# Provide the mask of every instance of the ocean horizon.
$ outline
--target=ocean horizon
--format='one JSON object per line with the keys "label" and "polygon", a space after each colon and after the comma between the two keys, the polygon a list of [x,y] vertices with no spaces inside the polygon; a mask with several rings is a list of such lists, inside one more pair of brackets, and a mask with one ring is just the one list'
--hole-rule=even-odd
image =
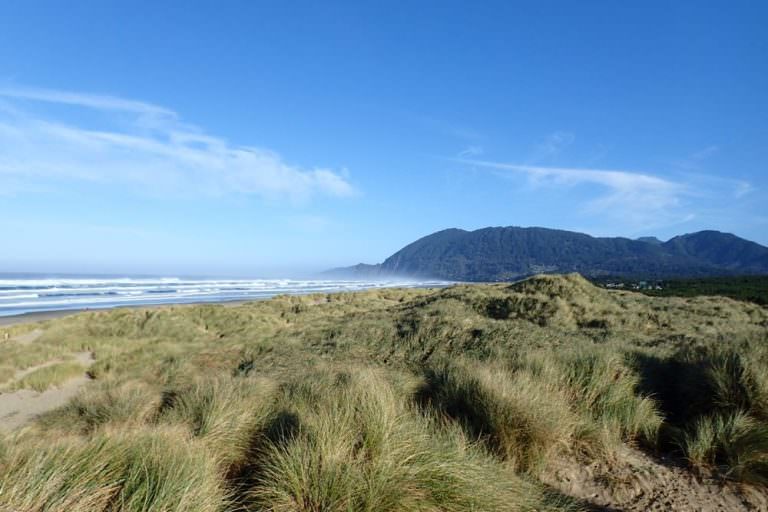
{"label": "ocean horizon", "polygon": [[375,288],[447,286],[447,281],[398,279],[368,280],[273,278],[269,279],[126,275],[53,274],[31,273],[0,273],[0,317],[42,312],[95,309],[108,309],[116,307],[173,304],[213,303],[239,301],[262,300],[284,294],[296,295],[356,291]]}

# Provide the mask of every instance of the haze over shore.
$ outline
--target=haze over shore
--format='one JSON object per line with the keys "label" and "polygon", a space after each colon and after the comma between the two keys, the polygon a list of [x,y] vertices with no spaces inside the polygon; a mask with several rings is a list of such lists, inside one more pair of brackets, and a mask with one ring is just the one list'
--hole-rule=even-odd
{"label": "haze over shore", "polygon": [[358,280],[326,279],[229,279],[162,277],[106,277],[98,276],[54,277],[27,275],[23,278],[13,278],[0,274],[0,317],[44,312],[171,304],[209,303],[255,300],[265,299],[282,294],[296,295],[300,294],[363,290],[371,288],[394,287],[431,286],[445,284],[439,281],[399,279],[394,278]]}

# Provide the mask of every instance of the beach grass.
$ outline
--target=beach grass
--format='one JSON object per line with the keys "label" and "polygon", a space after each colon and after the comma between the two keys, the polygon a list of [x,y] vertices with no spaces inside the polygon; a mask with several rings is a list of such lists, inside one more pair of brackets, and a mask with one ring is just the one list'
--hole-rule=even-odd
{"label": "beach grass", "polygon": [[201,511],[222,510],[227,502],[215,465],[205,450],[178,429],[143,429],[128,431],[103,432],[88,439],[74,437],[43,441],[26,438],[17,438],[13,446],[5,450],[0,466],[3,477],[0,481],[0,510],[67,510],[81,512],[100,510],[144,511],[149,510],[186,511]]}
{"label": "beach grass", "polygon": [[73,378],[83,376],[86,370],[84,366],[77,362],[65,361],[38,368],[11,383],[6,389],[10,390],[19,389],[28,389],[41,392],[53,387],[60,385]]}
{"label": "beach grass", "polygon": [[[341,511],[360,510],[580,510],[581,503],[546,486],[561,461],[586,458],[611,466],[627,446],[687,462],[691,468],[752,485],[763,485],[768,475],[768,360],[765,347],[768,311],[757,305],[716,298],[657,298],[598,289],[578,276],[545,276],[517,284],[462,285],[436,290],[387,290],[288,297],[230,307],[209,305],[91,312],[50,321],[35,346],[2,347],[14,357],[2,363],[13,371],[88,350],[96,358],[88,372],[92,379],[75,398],[16,433],[0,434],[0,510],[219,510]],[[85,369],[68,362],[37,369],[15,384],[45,389]]]}

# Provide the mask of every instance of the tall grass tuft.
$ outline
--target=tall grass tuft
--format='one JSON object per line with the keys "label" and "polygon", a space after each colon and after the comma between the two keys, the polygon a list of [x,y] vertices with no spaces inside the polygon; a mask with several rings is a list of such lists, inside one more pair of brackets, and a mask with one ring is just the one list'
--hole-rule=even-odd
{"label": "tall grass tuft", "polygon": [[652,446],[656,446],[657,436],[663,419],[654,400],[640,392],[640,376],[622,351],[597,346],[587,349],[579,349],[551,355],[541,363],[544,367],[551,366],[541,377],[547,379],[553,379],[569,390],[575,407],[585,416],[591,418],[601,435],[605,435],[617,442],[639,442]]}
{"label": "tall grass tuft", "polygon": [[105,432],[87,441],[77,438],[64,438],[54,443],[29,441],[10,447],[0,468],[0,510],[46,511],[51,510],[67,510],[73,512],[85,512],[119,510],[127,512],[152,510],[209,512],[223,509],[227,502],[215,465],[204,448],[176,430],[160,429],[143,429],[130,432]]}
{"label": "tall grass tuft", "polygon": [[530,372],[511,372],[498,368],[466,363],[444,363],[426,370],[424,384],[416,395],[417,402],[459,422],[471,437],[483,440],[492,452],[512,463],[517,469],[532,472],[543,469],[552,457],[567,450],[585,427],[577,414],[571,409],[568,395],[551,382],[538,378]]}
{"label": "tall grass tuft", "polygon": [[232,470],[231,466],[243,463],[251,443],[251,438],[255,429],[263,423],[269,411],[275,388],[274,383],[267,379],[222,377],[213,378],[202,378],[189,385],[173,390],[166,391],[163,405],[158,421],[161,423],[185,425],[193,436],[202,440],[223,466]]}
{"label": "tall grass tuft", "polygon": [[478,447],[468,442],[460,431],[440,426],[413,410],[398,397],[393,387],[380,373],[370,370],[361,370],[352,373],[318,374],[286,387],[272,417],[254,447],[259,463],[253,468],[254,480],[249,495],[256,507],[285,511],[322,511],[511,510],[542,510],[564,504],[548,505],[545,493],[535,485],[514,475]]}
{"label": "tall grass tuft", "polygon": [[139,381],[117,382],[109,380],[93,383],[93,387],[87,387],[64,406],[40,417],[39,424],[46,429],[86,435],[103,428],[139,428],[151,422],[159,410],[161,394],[158,389]]}
{"label": "tall grass tuft", "polygon": [[763,345],[734,343],[681,349],[667,357],[645,356],[639,358],[641,370],[646,373],[645,387],[656,395],[667,420],[665,442],[669,445],[678,447],[686,459],[696,468],[714,470],[725,477],[741,481],[768,482],[768,372],[766,368],[766,349]]}
{"label": "tall grass tuft", "polygon": [[541,352],[519,355],[507,369],[497,364],[462,362],[443,363],[427,368],[423,388],[415,395],[419,403],[459,422],[472,437],[483,440],[493,452],[514,464],[518,469],[535,473],[545,468],[552,458],[576,448],[609,454],[621,443],[639,441],[652,445],[662,421],[654,402],[638,392],[638,375],[631,370],[620,353],[601,349],[590,349],[556,354]]}
{"label": "tall grass tuft", "polygon": [[682,444],[684,450],[691,464],[699,468],[718,469],[725,477],[740,481],[764,484],[768,482],[768,428],[744,412],[737,412],[728,414],[717,414],[700,417],[689,431],[684,434]]}

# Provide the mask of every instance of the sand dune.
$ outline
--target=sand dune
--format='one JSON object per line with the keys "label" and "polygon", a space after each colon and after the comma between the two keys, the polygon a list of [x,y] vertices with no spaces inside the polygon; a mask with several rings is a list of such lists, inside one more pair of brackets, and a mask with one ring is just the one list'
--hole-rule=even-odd
{"label": "sand dune", "polygon": [[[84,374],[68,380],[54,388],[39,392],[27,389],[22,389],[7,393],[0,393],[0,430],[13,430],[23,426],[41,414],[57,408],[65,404],[76,395],[80,388],[91,379]],[[43,329],[35,329],[30,332],[18,335],[7,342],[29,345],[35,342],[43,333]],[[62,360],[52,360],[16,372],[12,381],[18,381],[38,370],[63,362]],[[75,353],[73,359],[85,367],[90,366],[94,360],[92,354],[88,352]]]}

